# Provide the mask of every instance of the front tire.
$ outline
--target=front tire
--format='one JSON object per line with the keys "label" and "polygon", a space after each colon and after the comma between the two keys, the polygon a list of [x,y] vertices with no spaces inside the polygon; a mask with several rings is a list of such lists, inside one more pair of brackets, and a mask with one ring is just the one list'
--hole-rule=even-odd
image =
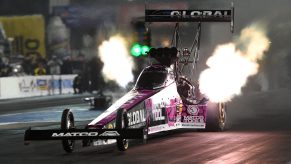
{"label": "front tire", "polygon": [[[63,131],[67,131],[74,128],[75,124],[74,126],[74,118],[73,113],[69,110],[71,109],[65,109],[62,114],[61,123],[61,130]],[[68,153],[69,153],[73,152],[75,144],[75,141],[73,140],[62,140],[62,145],[64,150]]]}
{"label": "front tire", "polygon": [[[118,109],[116,117],[116,129],[119,130],[126,129],[128,126],[128,119],[126,110],[121,108],[122,109]],[[128,148],[128,139],[120,138],[118,139],[117,140],[117,147],[119,151],[126,151]]]}
{"label": "front tire", "polygon": [[206,127],[206,131],[224,131],[226,128],[227,119],[226,104],[224,103],[210,103],[208,106],[207,110]]}

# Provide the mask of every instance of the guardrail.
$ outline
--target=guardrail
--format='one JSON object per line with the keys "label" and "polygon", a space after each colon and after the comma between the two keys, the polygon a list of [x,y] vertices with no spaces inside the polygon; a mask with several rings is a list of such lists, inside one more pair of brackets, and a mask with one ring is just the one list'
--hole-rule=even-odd
{"label": "guardrail", "polygon": [[25,97],[42,96],[58,94],[65,94],[74,93],[73,88],[73,82],[74,78],[78,75],[74,74],[69,74],[71,75],[54,75],[36,76],[32,76],[10,77],[4,77],[0,78],[0,99],[19,98]]}

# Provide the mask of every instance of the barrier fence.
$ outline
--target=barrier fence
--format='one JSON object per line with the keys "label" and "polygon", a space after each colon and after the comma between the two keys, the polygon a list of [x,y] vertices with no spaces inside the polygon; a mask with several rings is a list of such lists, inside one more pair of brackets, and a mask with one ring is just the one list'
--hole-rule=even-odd
{"label": "barrier fence", "polygon": [[73,86],[73,82],[74,78],[78,75],[74,74],[70,74],[72,75],[54,75],[36,76],[32,76],[10,77],[6,77],[0,78],[0,99],[19,98],[25,97],[42,96],[50,95],[74,93]]}

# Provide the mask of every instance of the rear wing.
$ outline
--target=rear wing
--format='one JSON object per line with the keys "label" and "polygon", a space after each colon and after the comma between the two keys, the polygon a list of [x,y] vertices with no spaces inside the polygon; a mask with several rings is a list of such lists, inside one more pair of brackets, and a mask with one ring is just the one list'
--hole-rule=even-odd
{"label": "rear wing", "polygon": [[131,139],[142,139],[143,137],[146,133],[146,129],[142,128],[136,129],[138,128],[132,129],[77,129],[63,130],[59,129],[39,130],[31,130],[30,128],[25,131],[24,140],[26,145],[30,143],[30,141],[39,140],[74,140],[95,139],[116,139],[120,138]]}
{"label": "rear wing", "polygon": [[231,8],[227,10],[154,10],[150,9],[150,10],[146,9],[145,12],[145,22],[230,22],[231,32],[233,32],[234,28],[234,6],[232,2]]}

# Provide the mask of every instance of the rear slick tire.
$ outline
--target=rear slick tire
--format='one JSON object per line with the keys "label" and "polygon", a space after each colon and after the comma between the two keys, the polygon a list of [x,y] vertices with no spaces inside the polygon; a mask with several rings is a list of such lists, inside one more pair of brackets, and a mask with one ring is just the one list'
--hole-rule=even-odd
{"label": "rear slick tire", "polygon": [[[75,124],[74,126],[74,118],[73,113],[69,110],[71,109],[65,109],[62,114],[61,123],[61,130],[63,131],[67,131],[74,128]],[[62,145],[64,150],[68,153],[72,153],[74,149],[75,143],[75,141],[73,140],[62,140]]]}
{"label": "rear slick tire", "polygon": [[205,131],[210,131],[214,132],[223,131],[226,129],[227,118],[227,114],[226,105],[225,103],[218,103],[212,104],[213,103],[209,104],[207,110],[206,127]]}
{"label": "rear slick tire", "polygon": [[[128,119],[126,110],[121,108],[122,109],[118,109],[116,117],[116,129],[119,130],[126,129],[128,126]],[[117,140],[117,147],[119,151],[126,151],[128,148],[128,139],[120,138],[118,139]]]}

